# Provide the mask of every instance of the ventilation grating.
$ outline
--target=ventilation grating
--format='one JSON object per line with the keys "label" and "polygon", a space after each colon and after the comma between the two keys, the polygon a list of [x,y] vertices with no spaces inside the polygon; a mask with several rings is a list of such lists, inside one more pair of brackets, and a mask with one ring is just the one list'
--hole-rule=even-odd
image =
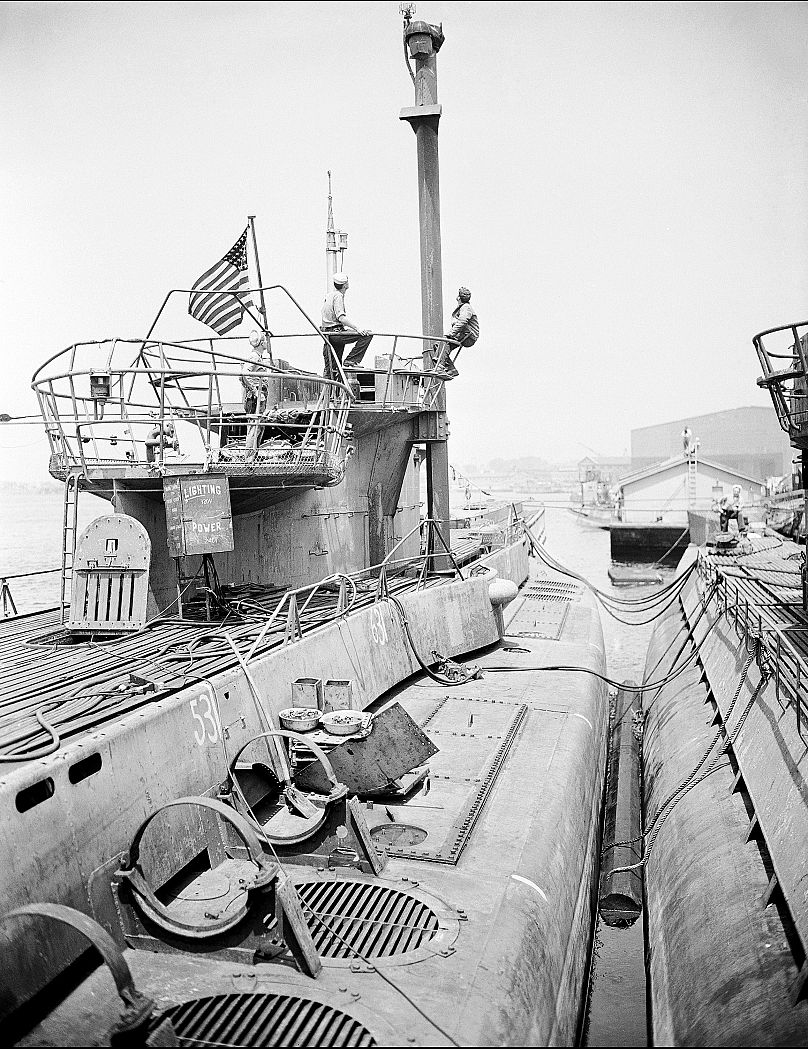
{"label": "ventilation grating", "polygon": [[433,938],[439,931],[439,918],[427,905],[409,894],[388,886],[362,881],[341,880],[303,882],[296,885],[317,951],[324,958],[351,959],[358,951],[366,958],[385,958],[413,951]]}
{"label": "ventilation grating", "polygon": [[525,589],[525,596],[532,599],[548,601],[568,601],[581,595],[582,588],[576,584],[553,580],[544,580],[533,583]]}
{"label": "ventilation grating", "polygon": [[191,1000],[166,1010],[158,1020],[171,1020],[180,1044],[217,1045],[226,1047],[304,1046],[371,1047],[377,1044],[368,1030],[353,1017],[329,1005],[291,995],[259,993],[222,994]]}

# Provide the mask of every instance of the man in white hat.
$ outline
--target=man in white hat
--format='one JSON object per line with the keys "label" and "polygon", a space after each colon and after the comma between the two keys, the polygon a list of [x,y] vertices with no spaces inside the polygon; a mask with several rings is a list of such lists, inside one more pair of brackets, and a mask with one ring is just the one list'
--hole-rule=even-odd
{"label": "man in white hat", "polygon": [[[321,330],[328,338],[338,359],[345,368],[358,367],[373,337],[369,331],[361,329],[348,318],[345,309],[344,297],[349,287],[348,275],[338,272],[333,277],[334,290],[327,294],[323,303]],[[323,351],[325,363],[325,378],[336,378],[336,370],[333,364],[330,347],[326,345]],[[354,344],[349,356],[342,362],[344,347]]]}

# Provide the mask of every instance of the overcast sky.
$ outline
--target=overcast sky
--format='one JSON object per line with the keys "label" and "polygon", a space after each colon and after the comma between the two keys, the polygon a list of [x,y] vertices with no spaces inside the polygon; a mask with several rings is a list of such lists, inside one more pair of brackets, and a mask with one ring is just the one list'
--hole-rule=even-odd
{"label": "overcast sky", "polygon": [[[417,17],[443,23],[446,41],[439,57],[441,179],[444,285],[448,313],[458,284],[470,286],[483,329],[479,343],[460,357],[461,377],[449,386],[450,460],[465,463],[522,455],[580,458],[590,450],[622,454],[633,427],[740,405],[768,403],[756,387],[757,365],[749,337],[760,329],[806,318],[808,222],[808,82],[804,66],[808,17],[806,4],[435,3],[418,3]],[[404,66],[398,3],[4,3],[0,9],[0,308],[2,312],[0,412],[36,411],[29,380],[36,365],[71,342],[104,336],[143,336],[167,288],[188,285],[228,249],[255,212],[265,281],[281,281],[316,314],[323,295],[327,168],[333,170],[336,222],[349,233],[350,315],[375,331],[420,331],[415,138],[397,112],[412,102],[412,86]],[[0,479],[45,479],[46,446],[32,427],[0,427]],[[200,329],[178,309],[169,336],[188,337]]]}

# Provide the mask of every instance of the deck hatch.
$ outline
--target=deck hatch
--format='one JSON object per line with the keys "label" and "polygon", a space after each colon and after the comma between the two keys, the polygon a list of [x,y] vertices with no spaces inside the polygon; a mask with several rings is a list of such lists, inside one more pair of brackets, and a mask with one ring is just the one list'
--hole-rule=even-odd
{"label": "deck hatch", "polygon": [[[468,721],[471,732],[455,730],[456,721],[447,723],[446,727],[431,731],[447,733],[447,744],[449,736],[464,737],[469,742],[481,742],[487,737],[496,747],[488,750],[483,764],[475,768],[472,775],[464,776],[471,789],[452,824],[445,829],[441,839],[435,835],[435,844],[425,849],[421,844],[409,846],[388,845],[385,850],[388,856],[427,861],[453,865],[457,864],[474,831],[478,820],[493,789],[528,712],[527,704],[509,705],[513,708],[513,713],[501,732],[477,733]],[[464,703],[465,697],[451,697],[454,704]],[[459,778],[464,773],[454,773],[446,779]],[[430,830],[427,844],[434,840]],[[432,771],[433,778],[438,778],[440,773]],[[446,753],[449,747],[444,747],[441,753]],[[463,750],[471,749],[464,745]]]}
{"label": "deck hatch", "polygon": [[383,884],[350,880],[328,881],[299,882],[296,887],[304,905],[304,911],[317,951],[321,958],[353,959],[357,951],[367,958],[385,958],[414,951],[437,935],[441,926],[438,917],[428,905],[410,894]]}
{"label": "deck hatch", "polygon": [[560,638],[571,605],[568,599],[559,599],[552,600],[543,600],[540,605],[525,610],[517,616],[517,624],[525,629],[507,631],[507,637],[523,637],[556,640]]}
{"label": "deck hatch", "polygon": [[304,1045],[308,1046],[371,1047],[377,1044],[370,1032],[351,1016],[329,1005],[296,996],[266,993],[240,993],[219,995],[187,1001],[166,1011],[159,1020],[169,1019],[180,1042],[192,1044],[212,1044],[235,1047]]}

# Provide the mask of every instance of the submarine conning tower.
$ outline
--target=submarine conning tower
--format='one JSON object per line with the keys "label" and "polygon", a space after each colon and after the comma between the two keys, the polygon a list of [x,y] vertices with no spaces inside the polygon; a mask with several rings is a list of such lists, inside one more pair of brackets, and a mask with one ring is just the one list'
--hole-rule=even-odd
{"label": "submarine conning tower", "polygon": [[[804,480],[808,476],[808,321],[779,326],[760,332],[752,338],[763,374],[757,381],[758,386],[769,391],[781,428],[788,434],[791,446],[801,452],[801,475]],[[802,574],[803,588],[803,608],[808,611],[808,578],[804,569]],[[806,488],[802,522],[808,521],[808,488]]]}
{"label": "submarine conning tower", "polygon": [[[249,374],[266,385],[266,404],[252,407],[245,397],[244,377],[250,366],[250,342],[244,334],[183,340],[112,338],[73,344],[38,368],[33,379],[50,447],[50,473],[65,485],[63,562],[64,597],[67,601],[76,551],[76,504],[80,491],[110,499],[116,513],[132,516],[145,527],[151,541],[148,616],[167,610],[176,600],[180,567],[170,541],[166,495],[177,490],[204,497],[212,482],[226,496],[207,506],[226,526],[205,536],[207,517],[183,520],[199,541],[182,563],[182,579],[198,573],[205,552],[213,558],[220,583],[300,587],[337,573],[351,573],[379,566],[395,548],[396,563],[420,553],[419,469],[424,446],[446,437],[445,414],[438,410],[444,379],[421,363],[425,336],[376,333],[374,361],[330,379],[294,366],[284,358],[314,360],[327,341],[302,310],[304,333],[272,334],[275,357]],[[294,301],[286,289],[278,286],[263,291]]]}
{"label": "submarine conning tower", "polygon": [[[412,20],[408,4],[403,39],[414,63],[415,104],[399,115],[413,127],[417,141],[422,294],[422,334],[373,333],[374,363],[346,370],[323,332],[283,285],[262,286],[256,246],[257,285],[245,293],[259,296],[265,358],[256,363],[253,344],[240,333],[169,341],[152,335],[171,296],[193,294],[194,289],[172,289],[145,339],[113,338],[76,343],[50,358],[32,377],[50,446],[50,473],[65,485],[62,567],[62,608],[69,597],[76,558],[78,494],[85,490],[110,500],[116,512],[136,519],[146,528],[151,544],[147,616],[181,605],[185,581],[204,577],[205,586],[257,584],[288,588],[308,585],[331,576],[378,568],[391,559],[403,565],[421,553],[420,463],[426,461],[427,511],[423,538],[433,571],[451,573],[448,438],[444,377],[434,369],[443,331],[438,149],[437,54],[444,40],[441,28]],[[334,228],[330,173],[326,253],[328,284],[347,247],[347,235]],[[267,325],[277,303],[290,308],[304,331],[279,334]],[[327,360],[325,378],[310,368],[322,346]],[[246,391],[258,381],[265,392],[252,404]],[[288,363],[295,360],[309,362],[307,370]],[[192,503],[202,516],[188,512]]]}

